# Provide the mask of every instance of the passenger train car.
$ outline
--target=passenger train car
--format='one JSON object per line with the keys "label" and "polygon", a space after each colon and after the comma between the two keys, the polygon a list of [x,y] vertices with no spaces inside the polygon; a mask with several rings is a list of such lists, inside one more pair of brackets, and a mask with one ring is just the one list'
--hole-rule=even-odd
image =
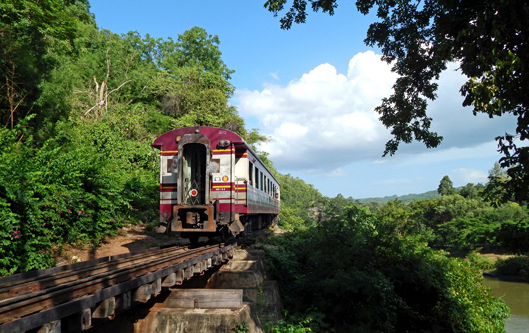
{"label": "passenger train car", "polygon": [[225,239],[255,230],[276,221],[280,211],[280,185],[256,154],[240,136],[233,132],[222,128],[200,126],[176,129],[165,133],[156,138],[152,146],[160,150],[160,225],[157,232],[177,232],[195,244],[200,236],[214,237],[219,234]]}

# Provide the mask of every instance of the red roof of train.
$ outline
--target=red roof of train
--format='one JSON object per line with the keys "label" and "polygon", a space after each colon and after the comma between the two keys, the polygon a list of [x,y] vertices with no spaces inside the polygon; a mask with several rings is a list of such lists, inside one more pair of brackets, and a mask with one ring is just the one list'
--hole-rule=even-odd
{"label": "red roof of train", "polygon": [[212,148],[216,146],[219,140],[228,140],[235,144],[245,143],[245,141],[237,134],[229,130],[215,127],[203,126],[195,126],[193,127],[188,127],[171,130],[159,136],[151,145],[152,146],[161,150],[167,151],[174,150],[178,150],[178,146],[176,138],[180,135],[180,137],[186,134],[197,134],[197,129],[199,134],[203,134],[210,140]]}

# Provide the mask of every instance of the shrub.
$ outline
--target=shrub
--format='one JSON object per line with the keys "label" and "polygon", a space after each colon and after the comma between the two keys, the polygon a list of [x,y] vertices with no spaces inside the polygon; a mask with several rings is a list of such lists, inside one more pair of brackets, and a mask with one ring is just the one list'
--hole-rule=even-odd
{"label": "shrub", "polygon": [[487,270],[489,270],[495,268],[496,264],[495,262],[482,256],[478,256],[476,252],[471,252],[466,256],[465,260],[469,262],[472,265],[482,271]]}
{"label": "shrub", "polygon": [[469,264],[459,259],[448,257],[441,252],[433,250],[420,241],[420,237],[411,235],[403,236],[397,233],[398,224],[380,221],[366,209],[346,207],[343,216],[331,219],[312,229],[295,231],[273,239],[274,246],[267,249],[267,264],[274,277],[279,281],[286,308],[300,317],[309,312],[323,314],[325,323],[337,331],[502,331],[505,319],[508,315],[508,308],[501,300],[495,299],[482,283],[481,273]]}
{"label": "shrub", "polygon": [[112,235],[125,224],[152,218],[157,207],[158,187],[156,161],[157,154],[150,148],[148,140],[138,142],[126,137],[124,129],[130,124],[109,121],[93,124],[80,123],[66,126],[57,125],[58,133],[41,147],[34,147],[30,136],[25,136],[25,141],[19,141],[23,128],[23,124],[12,130],[0,129],[0,251],[0,276],[29,270],[46,268],[52,265],[54,253],[65,243],[77,242],[99,244],[105,236]]}
{"label": "shrub", "polygon": [[496,264],[496,268],[498,273],[504,275],[514,276],[518,276],[522,277],[527,280],[529,280],[529,256],[517,256],[503,260],[499,260]]}

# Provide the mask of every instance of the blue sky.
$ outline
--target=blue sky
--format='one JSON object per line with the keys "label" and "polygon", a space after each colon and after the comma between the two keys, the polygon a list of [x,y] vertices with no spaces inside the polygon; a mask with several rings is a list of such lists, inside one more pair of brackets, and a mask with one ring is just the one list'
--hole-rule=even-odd
{"label": "blue sky", "polygon": [[132,30],[155,37],[176,39],[178,35],[195,26],[204,28],[208,33],[219,37],[222,57],[228,68],[235,70],[231,82],[237,90],[231,101],[237,108],[249,128],[255,128],[272,139],[262,149],[269,152],[270,157],[279,171],[300,178],[313,185],[324,195],[333,197],[340,193],[346,197],[360,198],[425,192],[436,189],[444,175],[448,175],[456,187],[471,183],[486,183],[488,171],[499,158],[494,137],[515,130],[515,118],[507,117],[491,119],[483,115],[473,116],[471,109],[462,107],[459,89],[464,80],[454,64],[440,77],[437,100],[429,104],[429,113],[433,120],[432,128],[445,138],[443,143],[438,149],[426,149],[420,142],[402,146],[395,156],[381,158],[385,142],[390,138],[389,131],[382,126],[373,110],[384,96],[389,96],[395,76],[381,59],[379,50],[367,47],[363,42],[369,23],[374,20],[374,16],[364,16],[355,11],[354,2],[341,2],[332,17],[321,13],[310,13],[305,24],[293,26],[291,30],[286,31],[279,29],[279,18],[266,11],[263,6],[264,1],[232,0],[200,1],[152,0],[148,2],[133,0],[91,0],[91,8],[99,28],[122,34]]}

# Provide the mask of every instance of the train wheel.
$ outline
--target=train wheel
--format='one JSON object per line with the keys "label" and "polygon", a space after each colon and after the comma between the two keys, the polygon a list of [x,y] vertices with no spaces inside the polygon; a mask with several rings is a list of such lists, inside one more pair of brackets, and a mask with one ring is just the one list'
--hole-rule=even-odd
{"label": "train wheel", "polygon": [[199,236],[200,235],[189,235],[188,238],[191,244],[191,245],[195,245],[198,244]]}
{"label": "train wheel", "polygon": [[225,243],[229,241],[232,237],[232,236],[228,228],[227,227],[223,227],[220,231],[220,235],[223,242]]}
{"label": "train wheel", "polygon": [[247,222],[245,225],[245,236],[247,236],[251,235],[253,230],[252,225],[252,223],[251,222]]}

